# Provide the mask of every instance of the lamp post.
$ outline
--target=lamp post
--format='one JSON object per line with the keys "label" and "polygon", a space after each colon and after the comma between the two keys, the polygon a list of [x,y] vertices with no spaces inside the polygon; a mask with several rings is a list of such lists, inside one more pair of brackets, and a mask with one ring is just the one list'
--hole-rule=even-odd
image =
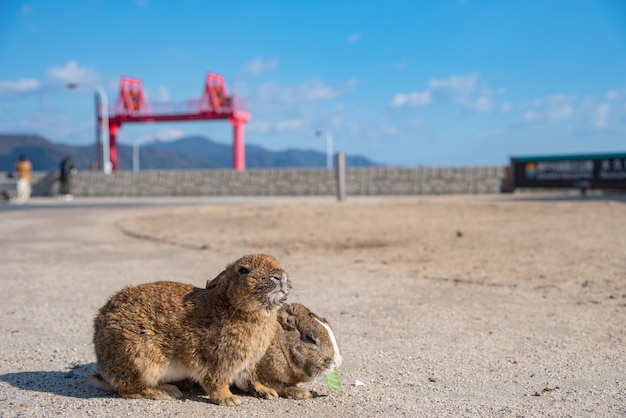
{"label": "lamp post", "polygon": [[330,133],[322,131],[323,130],[317,130],[315,133],[316,136],[325,136],[326,140],[326,149],[327,163],[327,167],[328,169],[332,169],[332,153],[333,145],[332,140],[333,142],[332,136]]}
{"label": "lamp post", "polygon": [[[96,104],[96,127],[98,134],[102,131],[102,169],[105,174],[110,174],[112,171],[112,164],[110,160],[110,148],[109,125],[109,114],[108,97],[106,92],[101,86],[95,86]],[[68,83],[67,87],[74,90],[80,86],[76,83]],[[98,115],[102,114],[102,127],[100,128],[98,121]]]}
{"label": "lamp post", "polygon": [[133,144],[133,172],[139,172],[140,167],[139,162],[139,146],[143,143],[150,139],[152,139],[159,140],[153,135],[143,135],[136,139],[134,143]]}
{"label": "lamp post", "polygon": [[96,91],[100,99],[102,119],[102,131],[103,137],[102,141],[103,147],[103,172],[106,174],[110,174],[112,171],[112,164],[110,160],[110,148],[109,125],[109,114],[108,97],[106,92],[101,86],[97,86],[95,91]]}

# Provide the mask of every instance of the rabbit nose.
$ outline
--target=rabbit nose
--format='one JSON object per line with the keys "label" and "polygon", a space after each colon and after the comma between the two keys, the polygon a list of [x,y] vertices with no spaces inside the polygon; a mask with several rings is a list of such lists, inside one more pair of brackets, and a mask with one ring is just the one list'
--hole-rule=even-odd
{"label": "rabbit nose", "polygon": [[285,286],[286,282],[286,278],[283,276],[273,276],[272,278],[276,283],[278,288],[282,290]]}

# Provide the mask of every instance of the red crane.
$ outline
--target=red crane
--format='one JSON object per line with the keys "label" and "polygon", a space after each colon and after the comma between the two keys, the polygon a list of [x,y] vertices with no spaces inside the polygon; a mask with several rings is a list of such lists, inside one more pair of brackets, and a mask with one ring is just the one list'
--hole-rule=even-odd
{"label": "red crane", "polygon": [[[156,102],[148,104],[145,97],[141,81],[136,79],[125,77],[121,79],[119,94],[112,114],[109,118],[109,134],[110,160],[114,171],[118,170],[117,134],[123,123],[148,122],[162,122],[208,120],[228,120],[233,126],[233,168],[238,171],[245,170],[244,126],[251,116],[245,109],[245,103],[233,96],[229,96],[223,76],[212,73],[207,73],[203,92],[200,100],[194,99],[183,102]],[[98,125],[102,126],[102,116],[98,110]]]}

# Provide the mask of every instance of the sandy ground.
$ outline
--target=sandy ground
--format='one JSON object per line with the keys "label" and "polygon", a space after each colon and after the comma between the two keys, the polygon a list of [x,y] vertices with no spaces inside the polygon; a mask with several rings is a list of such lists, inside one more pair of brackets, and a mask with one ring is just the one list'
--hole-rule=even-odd
{"label": "sandy ground", "polygon": [[[539,195],[490,195],[353,199],[340,203],[327,199],[215,199],[188,207],[151,207],[114,204],[80,206],[79,200],[59,208],[42,206],[38,209],[0,211],[2,268],[0,272],[0,416],[218,416],[222,417],[309,416],[321,417],[444,416],[626,416],[626,197],[559,197]],[[305,386],[325,396],[305,401],[245,399],[240,407],[219,407],[192,393],[177,401],[125,400],[93,388],[85,377],[95,371],[91,319],[110,295],[125,285],[160,280],[176,280],[202,286],[230,261],[252,251],[274,254],[292,277],[294,288],[289,301],[304,303],[333,324],[345,361],[339,372],[343,388],[332,392],[321,379]]]}

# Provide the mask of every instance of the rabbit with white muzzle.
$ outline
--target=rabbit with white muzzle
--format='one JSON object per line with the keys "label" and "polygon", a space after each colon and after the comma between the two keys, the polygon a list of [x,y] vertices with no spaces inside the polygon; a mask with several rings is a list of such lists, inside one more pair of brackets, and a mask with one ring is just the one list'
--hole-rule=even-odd
{"label": "rabbit with white muzzle", "polygon": [[[278,320],[279,326],[267,351],[256,367],[256,374],[259,381],[266,386],[274,389],[282,397],[296,399],[307,399],[312,397],[311,391],[297,386],[302,382],[308,382],[319,376],[325,376],[341,365],[342,359],[335,336],[328,322],[323,318],[318,316],[302,304],[283,304],[278,313]],[[245,379],[239,379],[237,375],[234,384],[243,390],[250,390]]]}

